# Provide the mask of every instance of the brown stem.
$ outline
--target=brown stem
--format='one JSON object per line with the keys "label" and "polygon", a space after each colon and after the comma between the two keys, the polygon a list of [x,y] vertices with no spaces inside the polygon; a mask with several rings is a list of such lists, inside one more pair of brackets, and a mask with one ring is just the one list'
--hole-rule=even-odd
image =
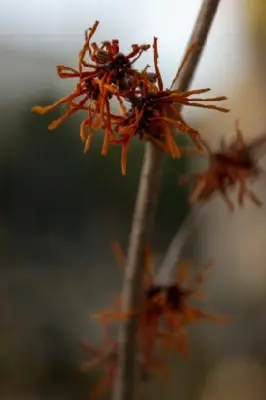
{"label": "brown stem", "polygon": [[[136,308],[141,295],[142,281],[142,276],[144,272],[144,245],[150,241],[154,220],[157,201],[162,179],[164,153],[151,143],[147,143],[145,153],[139,184],[129,243],[127,263],[122,296],[122,308],[126,312]],[[120,338],[119,365],[119,371],[113,395],[113,400],[134,400],[137,395],[137,385],[138,380],[137,361],[136,355],[137,351],[136,335],[137,329],[137,318],[133,316],[126,321],[121,327]],[[173,85],[174,89],[178,88],[182,91],[186,91],[192,80],[206,41],[212,22],[219,4],[219,0],[203,0],[203,1],[188,47],[196,40],[197,44],[197,48],[188,58],[184,67],[181,71]]]}

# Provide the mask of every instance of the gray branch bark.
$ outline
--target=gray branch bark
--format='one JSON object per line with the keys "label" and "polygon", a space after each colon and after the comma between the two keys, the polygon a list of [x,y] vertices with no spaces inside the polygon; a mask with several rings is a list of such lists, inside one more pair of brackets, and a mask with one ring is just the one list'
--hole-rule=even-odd
{"label": "gray branch bark", "polygon": [[[141,295],[142,282],[142,278],[144,271],[144,244],[150,242],[155,215],[157,200],[159,194],[162,178],[164,154],[151,143],[147,143],[145,153],[139,184],[129,243],[127,264],[122,295],[122,306],[123,310],[128,311],[136,309]],[[120,338],[119,365],[119,369],[113,395],[113,400],[135,400],[137,393],[138,374],[137,367],[138,363],[136,358],[137,350],[136,336],[137,330],[137,317],[131,317],[121,325]],[[219,4],[219,0],[204,0],[188,45],[188,47],[196,40],[197,46],[194,52],[189,57],[183,69],[174,83],[173,88],[183,91],[187,90],[193,78],[207,39],[208,34]]]}

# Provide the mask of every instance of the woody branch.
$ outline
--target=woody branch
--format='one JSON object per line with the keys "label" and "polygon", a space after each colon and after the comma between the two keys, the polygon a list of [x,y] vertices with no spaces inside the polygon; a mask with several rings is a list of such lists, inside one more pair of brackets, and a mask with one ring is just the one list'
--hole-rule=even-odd
{"label": "woody branch", "polygon": [[[129,241],[127,260],[127,265],[123,288],[122,299],[122,306],[123,310],[128,311],[134,309],[138,303],[141,292],[142,277],[144,272],[144,244],[150,242],[154,221],[157,201],[160,189],[163,171],[163,164],[164,156],[163,152],[151,143],[147,143],[144,158],[140,179],[132,225]],[[137,369],[137,361],[135,356],[137,352],[136,336],[137,328],[137,317],[133,316],[122,324],[120,334],[119,369],[113,396],[114,400],[132,400],[136,397]],[[195,51],[189,57],[184,68],[173,83],[173,88],[182,91],[187,90],[193,78],[202,53],[215,15],[219,4],[219,0],[204,0],[201,7],[196,23],[189,42],[189,47],[195,40],[197,44]]]}

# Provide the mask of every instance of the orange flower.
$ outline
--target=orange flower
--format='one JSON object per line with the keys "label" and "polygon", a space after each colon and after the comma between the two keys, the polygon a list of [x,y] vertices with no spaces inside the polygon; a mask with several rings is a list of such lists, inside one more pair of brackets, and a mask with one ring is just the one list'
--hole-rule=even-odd
{"label": "orange flower", "polygon": [[[121,321],[133,315],[139,315],[139,325],[137,337],[139,352],[145,370],[158,374],[165,378],[170,376],[167,360],[162,357],[162,355],[158,358],[156,354],[158,350],[156,341],[157,337],[164,340],[164,335],[160,333],[158,326],[160,315],[160,310],[154,296],[151,302],[145,291],[148,290],[152,284],[153,275],[152,270],[152,257],[147,245],[145,249],[146,271],[143,282],[143,295],[141,305],[137,310],[133,310],[130,312],[123,312],[121,305],[120,296],[116,296],[114,306],[109,309],[96,313],[92,316],[99,322],[107,326],[112,323]],[[115,242],[113,246],[114,253],[119,266],[123,268],[125,267],[125,256],[118,242]]]}
{"label": "orange flower", "polygon": [[[138,315],[139,319],[138,336],[138,343],[139,349],[147,365],[152,364],[155,352],[158,351],[158,342],[160,348],[176,349],[181,355],[187,355],[187,335],[186,326],[199,320],[208,320],[213,322],[224,323],[228,321],[227,317],[206,312],[198,308],[190,306],[188,302],[191,298],[195,298],[199,299],[203,297],[203,293],[199,289],[199,284],[203,282],[208,271],[213,264],[207,265],[203,271],[195,277],[194,281],[190,287],[183,286],[187,279],[189,262],[185,261],[178,265],[177,282],[169,285],[160,285],[155,283],[153,270],[152,255],[147,245],[145,249],[146,254],[145,261],[146,272],[144,277],[143,286],[143,292],[139,308],[128,313],[122,312],[119,298],[114,308],[95,314],[96,319],[102,323],[107,324],[120,321],[133,315]],[[115,242],[114,249],[118,265],[125,266],[125,257],[119,244]]]}
{"label": "orange flower", "polygon": [[[60,117],[49,125],[48,129],[52,130],[56,128],[69,117],[78,111],[82,110],[87,112],[87,116],[82,123],[80,129],[80,136],[85,145],[84,151],[86,152],[90,146],[93,131],[104,129],[104,137],[102,151],[102,155],[107,155],[108,144],[113,137],[111,122],[111,118],[115,119],[117,117],[111,114],[109,100],[114,96],[118,99],[121,109],[125,109],[121,95],[121,91],[126,91],[130,85],[132,79],[136,80],[135,75],[135,71],[131,67],[144,51],[145,51],[151,46],[147,45],[132,45],[132,50],[129,54],[125,55],[119,52],[119,43],[116,39],[109,42],[104,42],[100,47],[95,43],[91,43],[91,39],[97,28],[99,21],[97,21],[85,36],[85,43],[79,55],[79,65],[78,70],[64,65],[58,65],[57,70],[58,76],[62,79],[79,79],[73,92],[51,105],[45,106],[36,106],[32,108],[33,112],[43,115],[64,104],[66,107],[66,112]],[[85,61],[86,54],[89,54],[90,62]]]}
{"label": "orange flower", "polygon": [[[150,140],[174,158],[181,157],[180,150],[176,144],[174,138],[176,129],[181,132],[189,134],[200,148],[199,133],[188,125],[178,110],[178,106],[185,105],[214,109],[225,112],[230,110],[212,105],[201,104],[202,102],[219,101],[226,99],[225,97],[219,97],[203,99],[190,97],[194,95],[204,93],[211,89],[194,90],[183,92],[172,90],[164,89],[161,75],[158,65],[158,59],[157,38],[154,38],[153,48],[154,52],[154,73],[147,72],[147,66],[141,73],[132,67],[139,58],[143,52],[149,49],[150,45],[142,45],[132,44],[132,50],[127,54],[121,53],[118,40],[105,41],[100,45],[91,41],[100,21],[96,21],[92,27],[85,34],[85,42],[79,54],[77,69],[62,65],[57,66],[58,76],[62,79],[69,79],[73,78],[78,80],[74,90],[70,94],[51,105],[45,106],[36,106],[31,109],[35,112],[42,115],[62,105],[67,106],[64,114],[49,125],[48,129],[53,130],[70,116],[80,110],[85,111],[87,114],[80,127],[80,136],[85,145],[84,149],[85,153],[90,147],[93,131],[104,130],[103,144],[101,154],[106,156],[109,143],[122,143],[121,172],[125,176],[128,149],[130,140],[133,136]],[[109,102],[114,97],[117,101],[122,115],[112,115]],[[177,77],[182,69],[192,49],[189,50],[178,72]],[[127,109],[125,101],[129,103],[131,107]]]}
{"label": "orange flower", "polygon": [[[106,84],[113,84],[120,92],[127,91],[131,86],[131,82],[136,72],[132,67],[135,62],[139,59],[143,52],[149,49],[151,45],[143,44],[145,45],[132,44],[132,50],[127,54],[121,53],[118,39],[110,41],[104,41],[100,46],[96,43],[91,43],[91,40],[100,22],[96,21],[92,28],[89,31],[89,35],[86,31],[85,38],[85,43],[79,55],[79,71],[81,72],[84,67],[94,69],[94,77],[100,78],[102,88]],[[87,54],[89,57],[89,61],[84,60]]]}
{"label": "orange flower", "polygon": [[102,150],[103,155],[107,154],[108,144],[112,135],[112,130],[110,122],[111,115],[109,104],[106,106],[107,110],[102,117],[99,113],[99,108],[97,104],[93,104],[94,96],[96,96],[97,90],[97,86],[90,88],[85,80],[80,79],[80,82],[76,85],[75,90],[68,95],[60,99],[52,105],[44,106],[33,106],[32,111],[38,114],[43,115],[53,110],[62,105],[66,105],[66,112],[57,119],[53,121],[48,127],[49,130],[54,130],[67,119],[72,115],[81,110],[88,114],[81,124],[80,129],[80,136],[85,145],[84,151],[86,152],[90,147],[93,132],[104,128],[104,140]]}
{"label": "orange flower", "polygon": [[[122,143],[122,150],[121,169],[124,176],[126,172],[126,162],[129,143],[133,136],[150,140],[160,147],[163,151],[169,154],[174,158],[179,158],[181,154],[174,138],[177,129],[178,131],[189,134],[198,145],[199,133],[188,125],[178,110],[178,106],[185,105],[213,109],[224,112],[228,112],[228,109],[212,105],[201,104],[204,102],[226,100],[225,96],[204,99],[200,98],[191,98],[192,95],[206,93],[211,89],[204,89],[182,92],[175,90],[164,89],[161,75],[158,64],[158,57],[157,38],[154,38],[153,48],[154,52],[154,65],[155,73],[148,75],[147,68],[138,76],[139,82],[135,85],[138,86],[131,95],[130,100],[132,106],[129,111],[124,111],[122,117],[113,121],[116,126],[115,130],[118,134],[118,138],[111,140],[114,143]],[[189,55],[193,48],[190,48],[178,72],[176,78],[181,71]]]}
{"label": "orange flower", "polygon": [[[254,193],[247,188],[246,181],[249,178],[258,178],[262,172],[257,163],[257,154],[252,153],[257,152],[266,145],[266,136],[264,135],[255,139],[248,145],[244,141],[243,136],[236,121],[237,138],[231,144],[227,146],[223,143],[220,150],[214,154],[206,143],[205,143],[211,162],[209,167],[205,172],[201,173],[191,174],[195,183],[189,199],[191,204],[200,201],[208,201],[215,193],[219,192],[228,205],[230,211],[234,211],[234,205],[228,195],[228,189],[233,186],[239,183],[238,200],[239,207],[243,205],[244,197],[248,197],[255,205],[260,206],[262,203]],[[182,181],[188,180],[187,176],[182,178]]]}
{"label": "orange flower", "polygon": [[[191,286],[187,287],[183,284],[187,281],[189,261],[183,261],[178,265],[177,282],[167,285],[159,285],[152,282],[146,292],[147,305],[140,318],[144,327],[150,324],[153,317],[153,330],[154,334],[153,339],[154,341],[160,338],[163,340],[163,344],[166,348],[175,349],[185,357],[187,354],[187,333],[186,326],[199,320],[207,320],[220,323],[225,323],[229,320],[226,316],[210,313],[189,305],[188,301],[192,298],[200,299],[204,297],[204,293],[199,290],[199,284],[204,282],[208,270],[212,267],[213,263],[208,264],[200,274],[196,275]],[[148,343],[154,343],[150,337],[148,337]],[[163,326],[163,330],[159,330],[159,324]]]}
{"label": "orange flower", "polygon": [[190,324],[199,320],[208,320],[213,322],[224,323],[228,321],[227,317],[222,315],[218,315],[204,311],[198,308],[193,307],[188,304],[188,300],[192,298],[201,299],[205,296],[203,292],[199,290],[199,285],[205,281],[206,274],[213,265],[213,263],[209,263],[200,273],[195,276],[192,285],[186,286],[186,284],[190,262],[186,260],[182,262],[178,265],[177,278],[177,282],[166,287],[166,299],[163,317],[167,328],[172,332],[177,331],[185,325]]}
{"label": "orange flower", "polygon": [[[110,97],[114,96],[118,99],[121,110],[124,112],[125,108],[122,97],[126,97],[131,89],[132,81],[136,81],[136,72],[132,67],[135,62],[139,59],[143,52],[149,49],[151,45],[142,45],[132,44],[132,50],[126,55],[120,52],[119,41],[115,39],[110,42],[105,40],[100,47],[96,42],[91,43],[91,40],[100,22],[96,21],[92,28],[85,35],[85,43],[79,55],[79,73],[83,74],[83,67],[92,69],[90,77],[85,76],[85,80],[92,86],[96,84],[98,91],[97,105],[102,119],[103,119],[105,110],[110,118],[110,112],[108,102]],[[85,60],[87,54],[89,57],[89,61]]]}

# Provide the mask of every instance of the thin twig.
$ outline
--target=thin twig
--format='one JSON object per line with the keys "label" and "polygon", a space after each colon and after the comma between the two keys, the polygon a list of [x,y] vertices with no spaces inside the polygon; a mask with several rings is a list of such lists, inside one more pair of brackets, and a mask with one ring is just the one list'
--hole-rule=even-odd
{"label": "thin twig", "polygon": [[176,269],[176,265],[180,259],[181,253],[188,238],[195,228],[205,212],[207,207],[209,207],[209,202],[207,203],[199,203],[193,206],[191,210],[180,227],[178,228],[169,245],[160,267],[156,276],[156,283],[163,285],[168,284],[175,269]]}
{"label": "thin twig", "polygon": [[[122,306],[123,310],[128,311],[136,308],[140,297],[142,281],[142,276],[144,272],[144,244],[150,241],[154,220],[158,194],[160,189],[162,177],[164,154],[151,143],[147,143],[140,179],[132,225],[129,241],[127,264],[122,296]],[[137,370],[137,361],[136,357],[137,351],[136,335],[137,329],[137,317],[131,317],[122,324],[120,335],[119,368],[118,375],[114,391],[114,400],[134,400],[136,396]],[[187,90],[193,78],[209,32],[214,17],[219,4],[219,0],[204,0],[191,37],[189,43],[188,48],[196,40],[197,46],[193,53],[189,57],[183,69],[174,83],[173,88],[177,88],[183,91]]]}

